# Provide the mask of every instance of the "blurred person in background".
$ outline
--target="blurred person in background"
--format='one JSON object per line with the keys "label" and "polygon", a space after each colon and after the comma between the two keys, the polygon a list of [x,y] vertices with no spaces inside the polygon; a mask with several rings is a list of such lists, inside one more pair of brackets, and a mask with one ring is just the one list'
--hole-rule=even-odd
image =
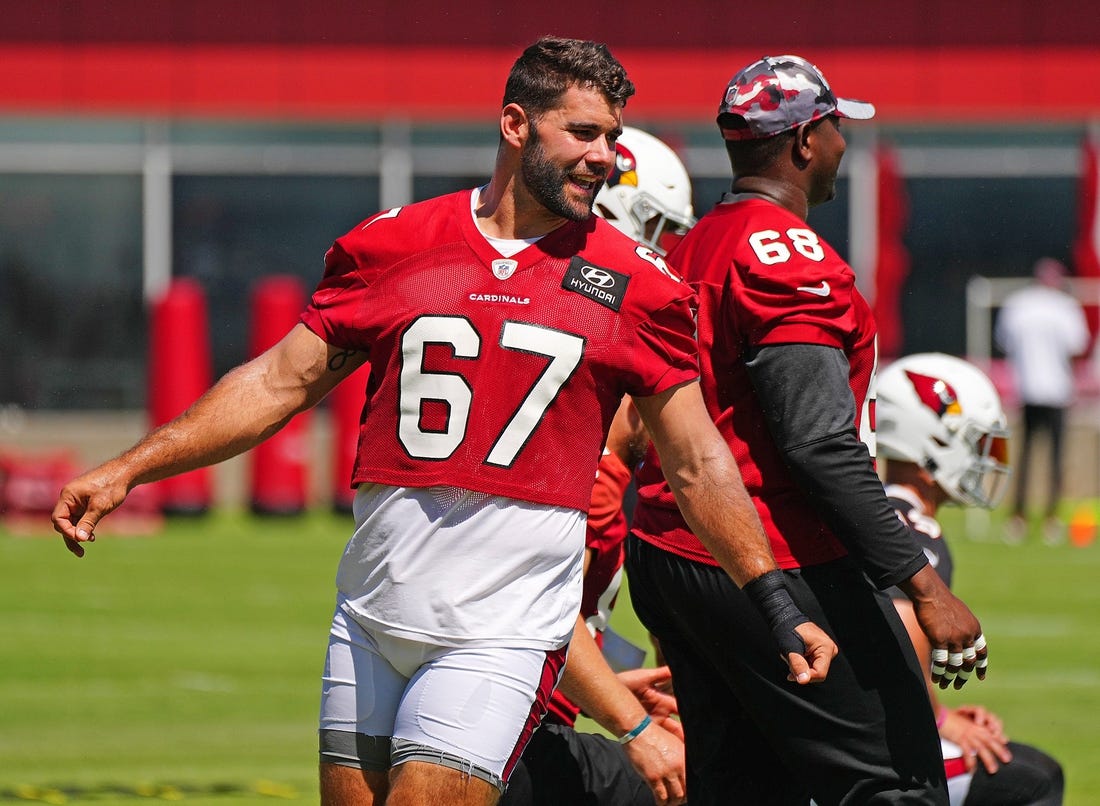
{"label": "blurred person in background", "polygon": [[872,388],[876,359],[875,327],[869,306],[856,289],[853,269],[806,223],[810,209],[835,197],[837,175],[846,146],[842,125],[875,115],[872,104],[837,97],[818,69],[804,58],[791,55],[761,58],[738,71],[723,90],[717,122],[734,174],[730,192],[690,230],[668,256],[699,296],[698,329],[704,398],[742,472],[792,596],[837,641],[840,651],[825,682],[815,687],[792,687],[775,675],[777,660],[743,593],[728,583],[679,511],[660,471],[669,471],[651,450],[637,473],[638,497],[626,558],[632,603],[642,623],[655,635],[671,670],[686,739],[690,803],[827,804],[915,803],[947,804],[947,790],[935,721],[925,689],[925,676],[900,618],[883,590],[901,584],[917,601],[918,617],[937,650],[936,683],[960,687],[975,668],[983,676],[987,653],[978,620],[946,587],[887,500],[873,464]]}
{"label": "blurred person in background", "polygon": [[[587,519],[582,606],[566,666],[585,682],[588,703],[609,703],[630,694],[645,706],[654,724],[675,737],[675,743],[663,736],[666,763],[677,766],[680,779],[685,778],[682,728],[674,717],[676,710],[668,667],[623,670],[617,677],[601,654],[611,615],[622,582],[623,548],[628,528],[624,502],[636,466],[642,460],[649,439],[641,418],[629,398],[625,398],[613,420],[598,468]],[[634,739],[623,743],[599,734],[582,732],[574,729],[579,707],[565,693],[571,686],[569,675],[552,697],[548,712],[524,752],[500,806],[556,806],[567,802],[595,806],[652,806],[657,801],[652,759],[640,755]],[[666,143],[644,131],[626,125],[616,144],[616,165],[595,198],[594,211],[626,235],[661,255],[694,224],[690,179],[680,159]],[[588,716],[599,716],[590,705],[584,710]]]}
{"label": "blurred person in background", "polygon": [[1028,532],[1027,494],[1036,438],[1045,439],[1050,448],[1046,495],[1042,512],[1042,532],[1045,543],[1056,544],[1065,538],[1065,526],[1057,514],[1063,493],[1064,455],[1064,436],[1067,416],[1075,396],[1073,359],[1084,354],[1089,342],[1089,332],[1082,305],[1064,289],[1068,272],[1063,262],[1044,256],[1033,267],[1034,282],[1008,296],[998,315],[995,327],[995,338],[1011,366],[1022,411],[1022,434],[1012,513],[1005,526],[1005,538],[1010,542],[1021,542]]}
{"label": "blurred person in background", "polygon": [[[879,457],[885,460],[886,493],[902,522],[910,529],[944,582],[951,586],[954,568],[949,545],[936,518],[940,506],[948,504],[994,508],[1008,487],[1008,421],[993,383],[979,369],[956,357],[935,353],[909,355],[888,366],[879,376],[877,398],[877,426]],[[1034,747],[1007,739],[1001,718],[979,705],[963,705],[952,708],[941,703],[929,678],[928,691],[936,714],[952,806],[1057,806],[1063,802],[1064,776],[1060,763]],[[896,587],[890,591],[920,658],[930,659],[930,646],[914,617],[911,600]]]}
{"label": "blurred person in background", "polygon": [[[580,607],[585,523],[598,459],[623,395],[630,394],[670,473],[686,515],[738,586],[755,593],[777,567],[732,458],[704,408],[699,389],[693,294],[652,250],[645,250],[591,213],[596,194],[613,167],[623,107],[635,89],[618,61],[599,43],[545,36],[522,53],[508,76],[500,113],[497,161],[487,185],[375,214],[335,242],[325,256],[325,272],[297,326],[267,352],[227,373],[180,417],[148,433],[135,446],[70,482],[61,491],[51,519],[71,552],[82,557],[98,523],[136,486],[230,458],[257,445],[369,361],[370,370],[353,479],[355,528],[336,571],[337,598],[323,675],[319,731],[322,804],[495,804],[559,680]],[[837,647],[796,608],[783,584],[753,599],[787,675],[805,685],[824,679]],[[623,710],[602,702],[609,730],[641,752],[661,736],[642,704],[631,696]],[[672,800],[684,796],[672,775],[664,783]]]}

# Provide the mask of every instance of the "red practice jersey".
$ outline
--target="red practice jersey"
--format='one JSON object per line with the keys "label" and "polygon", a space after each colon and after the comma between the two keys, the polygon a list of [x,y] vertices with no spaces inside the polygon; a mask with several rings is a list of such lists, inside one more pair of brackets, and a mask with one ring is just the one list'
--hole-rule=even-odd
{"label": "red practice jersey", "polygon": [[[823,345],[844,350],[850,365],[849,381],[860,435],[874,455],[872,387],[876,363],[875,327],[869,306],[856,289],[854,273],[836,252],[794,214],[769,201],[754,198],[725,201],[701,219],[672,253],[669,262],[682,270],[699,297],[698,333],[703,393],[708,409],[732,451],[768,535],[777,562],[783,569],[818,564],[847,554],[793,480],[772,438],[744,363],[746,350],[759,346],[792,343]],[[681,518],[652,448],[638,475],[639,499],[632,526],[641,538],[689,559],[717,564]]]}
{"label": "red practice jersey", "polygon": [[669,273],[660,257],[644,249],[600,219],[566,223],[512,257],[504,259],[475,226],[469,190],[376,214],[336,241],[326,256],[326,272],[301,320],[330,345],[368,353],[371,366],[352,481],[404,487],[452,486],[536,503],[587,510],[597,463],[609,424],[623,394],[649,396],[698,376],[691,289]]}

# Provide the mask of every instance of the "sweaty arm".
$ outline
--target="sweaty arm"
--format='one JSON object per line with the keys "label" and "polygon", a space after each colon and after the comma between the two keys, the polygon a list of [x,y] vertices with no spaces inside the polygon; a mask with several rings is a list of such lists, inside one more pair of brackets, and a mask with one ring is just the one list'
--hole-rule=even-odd
{"label": "sweaty arm", "polygon": [[180,416],[149,433],[130,449],[68,483],[62,491],[53,513],[54,528],[63,536],[70,551],[81,557],[84,552],[80,543],[94,539],[94,529],[99,520],[119,505],[133,487],[228,459],[253,447],[278,431],[296,414],[312,406],[367,359],[366,353],[350,353],[330,345],[300,323],[267,352],[227,373]]}
{"label": "sweaty arm", "polygon": [[849,383],[849,363],[841,349],[811,344],[783,344],[760,347],[746,364],[771,433],[799,488],[804,491],[828,526],[860,562],[866,573],[881,590],[909,579],[927,565],[927,559],[889,503],[865,445],[859,440],[855,426],[855,405]]}

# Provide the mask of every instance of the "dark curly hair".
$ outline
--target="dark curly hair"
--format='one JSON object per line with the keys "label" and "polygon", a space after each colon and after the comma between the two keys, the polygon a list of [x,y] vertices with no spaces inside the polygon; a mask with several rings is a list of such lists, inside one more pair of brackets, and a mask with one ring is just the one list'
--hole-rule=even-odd
{"label": "dark curly hair", "polygon": [[623,67],[612,55],[606,45],[591,41],[545,36],[525,49],[513,65],[506,84],[502,106],[514,103],[523,108],[528,115],[536,117],[555,106],[563,93],[572,85],[598,90],[610,104],[623,107],[636,90]]}

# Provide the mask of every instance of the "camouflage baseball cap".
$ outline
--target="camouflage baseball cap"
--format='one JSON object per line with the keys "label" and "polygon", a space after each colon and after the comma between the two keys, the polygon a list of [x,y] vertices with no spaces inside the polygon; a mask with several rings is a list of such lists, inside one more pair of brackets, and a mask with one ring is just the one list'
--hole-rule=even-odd
{"label": "camouflage baseball cap", "polygon": [[823,75],[812,63],[798,56],[785,55],[776,57],[765,57],[740,70],[729,82],[719,109],[717,121],[725,140],[740,140],[766,138],[829,115],[855,119],[871,119],[876,109],[870,103],[836,97]]}

